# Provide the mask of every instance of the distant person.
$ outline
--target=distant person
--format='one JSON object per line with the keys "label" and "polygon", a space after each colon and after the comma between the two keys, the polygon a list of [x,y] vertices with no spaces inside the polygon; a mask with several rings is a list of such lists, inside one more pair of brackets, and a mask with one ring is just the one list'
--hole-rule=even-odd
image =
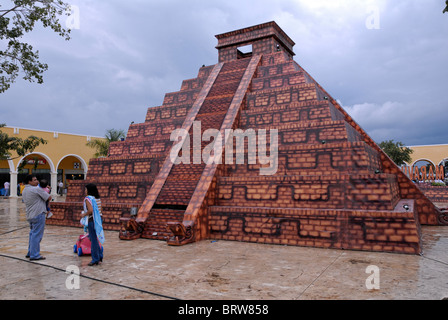
{"label": "distant person", "polygon": [[61,197],[63,194],[63,186],[64,186],[62,181],[59,181],[58,186],[58,193]]}
{"label": "distant person", "polygon": [[[41,179],[39,183],[39,186],[43,189],[49,194],[51,193],[51,189],[48,185],[48,181],[45,179]],[[53,216],[53,212],[52,214],[50,206],[50,202],[48,199],[46,202],[47,211],[47,215],[46,218],[48,219],[52,217]]]}
{"label": "distant person", "polygon": [[103,244],[105,239],[102,224],[101,199],[96,185],[91,183],[86,185],[86,196],[83,203],[84,207],[84,211],[81,212],[81,217],[88,216],[88,226],[89,236],[91,243],[91,251],[92,261],[87,265],[91,266],[98,265],[103,259],[103,255],[100,249],[99,242]]}
{"label": "distant person", "polygon": [[10,196],[10,184],[7,180],[4,184],[5,192],[5,196],[8,197]]}
{"label": "distant person", "polygon": [[20,194],[21,196],[25,187],[25,185],[22,181],[20,184]]}
{"label": "distant person", "polygon": [[45,221],[47,212],[46,201],[51,200],[51,196],[41,188],[38,186],[39,182],[35,175],[28,175],[25,179],[26,185],[23,191],[22,198],[26,206],[26,218],[30,225],[29,240],[28,252],[26,257],[32,260],[43,260],[46,258],[40,254],[40,243],[43,237],[45,226]]}

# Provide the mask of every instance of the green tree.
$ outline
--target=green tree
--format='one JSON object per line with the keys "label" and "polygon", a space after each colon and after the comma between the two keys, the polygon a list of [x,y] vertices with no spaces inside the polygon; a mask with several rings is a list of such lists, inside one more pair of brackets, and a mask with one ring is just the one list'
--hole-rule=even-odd
{"label": "green tree", "polygon": [[398,167],[406,163],[405,162],[409,163],[411,160],[411,155],[413,152],[413,150],[407,147],[401,142],[394,142],[394,140],[387,140],[389,141],[384,141],[379,144],[379,146],[395,163]]}
{"label": "green tree", "polygon": [[[29,153],[31,153],[41,144],[45,144],[48,142],[41,138],[34,136],[30,136],[26,139],[22,139],[17,137],[11,137],[5,133],[0,130],[0,160],[12,160],[17,158],[22,157]],[[14,152],[18,155],[12,158],[12,152]],[[0,128],[5,126],[5,124],[0,124]]]}
{"label": "green tree", "polygon": [[0,49],[0,93],[5,92],[15,81],[21,69],[25,74],[23,79],[33,82],[43,83],[43,73],[48,69],[48,65],[39,61],[39,52],[30,45],[22,41],[22,37],[34,29],[36,22],[40,21],[45,28],[49,27],[55,32],[69,41],[70,29],[64,29],[61,25],[59,18],[62,14],[71,15],[71,10],[69,5],[60,0],[11,0],[8,8],[4,3],[0,5],[0,38],[1,42]]}
{"label": "green tree", "polygon": [[95,158],[102,157],[107,157],[109,148],[111,142],[118,141],[125,138],[126,134],[124,130],[120,129],[108,129],[106,132],[105,136],[105,140],[104,140],[97,139],[89,141],[86,145],[93,148],[97,151],[94,156]]}

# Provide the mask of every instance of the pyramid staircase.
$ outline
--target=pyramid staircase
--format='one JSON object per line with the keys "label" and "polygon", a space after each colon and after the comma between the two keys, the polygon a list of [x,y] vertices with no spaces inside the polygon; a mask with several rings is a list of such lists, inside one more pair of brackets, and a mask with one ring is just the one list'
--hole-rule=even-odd
{"label": "pyramid staircase", "polygon": [[[126,240],[142,238],[165,240],[171,245],[181,245],[207,238],[278,244],[419,254],[421,250],[421,224],[448,225],[448,218],[408,178],[341,107],[293,58],[293,41],[273,22],[218,35],[219,64],[201,68],[197,78],[184,81],[179,92],[167,94],[161,107],[149,108],[145,123],[131,125],[125,141],[112,144],[109,158],[91,160],[89,167],[89,182],[97,183],[103,198],[106,225],[120,230],[120,238]],[[222,157],[222,163],[199,161],[177,163],[185,150],[194,145],[194,136],[209,129],[218,129],[227,147],[233,138],[225,135],[227,129],[268,133],[266,150],[259,143],[255,159],[247,152],[254,143],[244,139],[244,164]],[[272,153],[277,144],[278,150],[272,174],[259,174],[267,165],[260,164],[262,152]],[[85,181],[73,183],[67,201],[79,202]],[[170,135],[177,128],[189,133],[184,140],[171,141]],[[67,204],[58,219],[71,221]],[[242,53],[238,48],[251,44],[253,53]],[[202,141],[199,152],[203,153],[209,142]],[[182,146],[182,152],[173,155],[176,146]],[[272,132],[277,132],[277,141],[273,140]],[[137,214],[132,214],[131,208],[138,208]]]}

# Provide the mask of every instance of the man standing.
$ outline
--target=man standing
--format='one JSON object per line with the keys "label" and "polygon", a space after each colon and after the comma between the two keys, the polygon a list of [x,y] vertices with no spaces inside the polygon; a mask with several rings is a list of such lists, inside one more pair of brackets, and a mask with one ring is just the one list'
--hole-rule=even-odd
{"label": "man standing", "polygon": [[51,196],[41,188],[37,187],[39,183],[35,175],[28,175],[25,180],[26,185],[23,191],[22,197],[26,207],[26,217],[30,226],[28,256],[25,256],[31,260],[44,260],[45,258],[40,253],[40,243],[43,237],[45,225],[46,214],[47,210],[46,205],[46,200],[51,200]]}

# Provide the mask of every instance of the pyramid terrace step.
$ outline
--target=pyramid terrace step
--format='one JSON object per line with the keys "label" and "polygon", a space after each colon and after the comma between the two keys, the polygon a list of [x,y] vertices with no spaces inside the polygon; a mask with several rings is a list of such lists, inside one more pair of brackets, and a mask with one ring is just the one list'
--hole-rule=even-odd
{"label": "pyramid terrace step", "polygon": [[[366,211],[369,217],[376,218],[393,218],[395,214],[399,214],[395,217],[406,219],[414,219],[415,200],[411,200],[401,199],[392,210],[365,210],[343,209],[321,209],[317,210],[313,208],[280,208],[245,206],[209,206],[210,216],[217,215],[227,216],[235,214],[240,217],[243,215],[263,215],[267,217],[274,218],[315,217],[325,218],[326,217],[342,217],[348,213],[355,217],[361,217]],[[404,204],[408,205],[408,210],[403,208]]]}
{"label": "pyramid terrace step", "polygon": [[269,89],[274,89],[279,87],[288,86],[292,86],[302,84],[309,83],[309,79],[308,79],[303,71],[295,71],[297,72],[292,72],[288,74],[284,74],[278,75],[278,74],[259,77],[253,80],[251,87],[252,91],[259,91]]}
{"label": "pyramid terrace step", "polygon": [[203,77],[201,78],[196,78],[183,80],[182,82],[180,91],[195,90],[200,90],[204,84],[206,79]]}
{"label": "pyramid terrace step", "polygon": [[328,120],[326,121],[318,121],[320,122],[312,121],[303,121],[290,123],[286,123],[278,125],[261,125],[256,128],[259,129],[265,129],[267,130],[276,129],[280,132],[281,131],[285,131],[299,129],[303,130],[310,129],[325,127],[340,126],[346,126],[344,125],[351,126],[343,120]]}
{"label": "pyramid terrace step", "polygon": [[[300,67],[292,60],[288,60],[288,61],[281,62],[277,64],[270,64],[268,65],[264,64],[258,68],[258,72],[257,73],[259,78],[260,78],[279,75],[286,75],[293,74],[299,71],[302,71]],[[307,73],[303,76],[307,77]]]}
{"label": "pyramid terrace step", "polygon": [[[350,142],[318,144],[282,145],[278,148],[278,158],[276,175],[324,175],[342,173],[349,173],[368,174],[375,173],[378,169],[381,173],[383,169],[378,152],[362,141]],[[257,154],[253,160],[252,164],[249,163],[248,156],[249,142],[245,138],[244,149],[244,164],[236,164],[237,157],[235,152],[233,159],[233,164],[229,164],[229,174],[233,176],[248,176],[259,175],[261,167],[267,167],[267,165],[261,165]]]}
{"label": "pyramid terrace step", "polygon": [[[209,208],[210,239],[227,240],[289,245],[308,246],[329,248],[397,252],[420,254],[419,236],[416,225],[414,204],[412,200],[401,201],[393,211],[380,210],[324,209],[302,208],[271,208],[249,207],[214,206]],[[409,209],[403,210],[403,204],[408,205]]]}
{"label": "pyramid terrace step", "polygon": [[343,120],[330,121],[307,121],[295,122],[278,125],[260,125],[255,128],[258,130],[263,129],[271,131],[272,130],[277,130],[278,132],[279,145],[306,144],[316,144],[337,143],[349,141],[363,141],[361,134],[353,127]]}
{"label": "pyramid terrace step", "polygon": [[224,206],[235,205],[246,206],[298,208],[318,208],[345,209],[343,208],[370,210],[376,209],[383,210],[393,210],[400,198],[398,184],[395,176],[390,174],[368,174],[362,175],[337,174],[320,176],[309,175],[305,176],[268,176],[222,177],[218,178],[218,205]]}
{"label": "pyramid terrace step", "polygon": [[150,130],[146,131],[141,135],[137,137],[133,137],[129,139],[114,144],[114,148],[117,145],[127,146],[128,145],[134,145],[142,143],[151,142],[151,143],[160,141],[165,142],[166,140],[170,141],[170,135],[173,130],[180,127],[174,126],[167,126],[162,130],[157,129],[163,127],[159,127],[152,125],[147,125],[147,128],[150,128]]}
{"label": "pyramid terrace step", "polygon": [[[120,219],[129,219],[132,208],[137,208],[141,205],[138,203],[116,203],[110,200],[102,199],[103,227],[106,230],[120,230]],[[52,211],[54,215],[51,220],[49,218],[46,224],[56,225],[60,225],[61,221],[63,221],[72,227],[77,227],[81,228],[80,221],[80,213],[83,209],[83,200],[79,201],[52,202]]]}
{"label": "pyramid terrace step", "polygon": [[180,91],[195,89],[201,89],[202,87],[205,83],[209,75],[213,68],[213,66],[203,66],[203,67],[199,69],[197,77],[183,80],[182,82]]}
{"label": "pyramid terrace step", "polygon": [[241,118],[240,126],[253,128],[262,125],[273,125],[277,126],[292,122],[311,121],[316,122],[329,121],[344,120],[344,116],[339,111],[334,108],[332,104],[327,101],[311,100],[312,101],[300,102],[296,102],[289,104],[285,104],[279,105],[273,104],[269,106],[258,108],[262,110],[252,109],[243,110]]}
{"label": "pyramid terrace step", "polygon": [[[305,151],[316,151],[316,152],[324,150],[328,150],[344,148],[351,149],[360,149],[365,148],[373,153],[378,154],[377,150],[374,149],[364,141],[361,141],[353,141],[331,142],[311,144],[301,144],[279,145],[278,148],[279,152],[286,152],[291,151],[289,152],[298,151],[296,152]],[[248,142],[247,137],[244,137],[244,142],[245,150],[247,150]]]}
{"label": "pyramid terrace step", "polygon": [[258,108],[273,105],[290,104],[294,102],[298,102],[318,100],[324,100],[324,94],[315,83],[307,83],[298,85],[257,91],[253,91],[247,94],[247,108],[250,109]]}
{"label": "pyramid terrace step", "polygon": [[[138,203],[139,204],[144,201],[146,194],[149,190],[152,184],[150,183],[143,185],[127,185],[115,183],[110,185],[98,184],[98,189],[102,200],[109,203],[128,204]],[[69,202],[82,201],[85,196],[85,192],[83,188],[79,190],[72,190],[70,195],[66,197],[66,201]]]}
{"label": "pyramid terrace step", "polygon": [[132,179],[137,179],[134,181],[145,180],[145,178],[152,179],[156,175],[161,164],[161,160],[149,161],[136,161],[128,160],[126,161],[117,161],[108,163],[104,163],[100,165],[97,164],[91,167],[88,175],[90,179],[107,182],[110,181],[118,181],[118,179],[125,179],[121,181],[132,181]]}
{"label": "pyramid terrace step", "polygon": [[302,180],[319,181],[319,180],[326,181],[338,180],[342,181],[346,181],[349,179],[364,179],[373,181],[386,180],[390,178],[394,178],[396,176],[393,174],[384,173],[370,174],[356,174],[338,173],[330,174],[319,177],[304,175],[269,176],[265,175],[265,176],[260,175],[256,176],[245,177],[237,176],[224,176],[218,177],[218,182],[246,182],[249,184],[253,182],[255,183],[262,182],[270,183],[271,182],[286,182],[296,180]]}
{"label": "pyramid terrace step", "polygon": [[94,158],[90,159],[89,164],[89,166],[99,164],[108,164],[117,162],[128,161],[134,161],[139,162],[152,161],[156,160],[158,161],[162,160],[162,161],[166,158],[162,155],[152,154],[151,155],[143,154],[138,154],[134,155],[118,156],[113,156],[98,158]]}
{"label": "pyramid terrace step", "polygon": [[195,89],[193,90],[189,90],[172,92],[168,93],[165,94],[163,102],[163,106],[172,106],[180,104],[190,104],[192,105],[196,99],[198,94],[200,90],[199,89]]}
{"label": "pyramid terrace step", "polygon": [[[150,175],[144,174],[146,175],[140,175],[142,176],[136,175],[132,176],[128,175],[106,176],[101,176],[97,177],[96,176],[94,180],[92,176],[92,181],[97,184],[113,184],[118,182],[125,183],[132,183],[136,184],[141,183],[146,183],[154,180],[154,175]],[[71,182],[70,181],[70,185],[82,184],[86,183],[85,180],[75,180]]]}
{"label": "pyramid terrace step", "polygon": [[174,119],[184,119],[192,105],[191,103],[178,103],[177,105],[169,106],[162,106],[152,107],[148,108],[145,119],[145,123],[146,122],[150,123],[154,121],[170,121]]}
{"label": "pyramid terrace step", "polygon": [[177,119],[164,119],[155,121],[147,122],[135,125],[132,125],[133,127],[129,129],[125,142],[129,142],[135,140],[139,140],[139,138],[144,137],[148,137],[169,134],[174,130],[181,127],[185,116]]}
{"label": "pyramid terrace step", "polygon": [[[302,91],[305,91],[309,89],[317,91],[319,90],[315,83],[302,83],[300,84],[276,88],[271,88],[260,90],[248,92],[248,97],[249,99],[258,98],[258,99],[264,96],[265,95],[270,95],[275,96],[279,94],[286,93],[292,94],[293,93],[298,93]],[[298,100],[297,100],[295,101],[302,102]],[[316,97],[315,101],[317,99],[317,95]],[[292,102],[296,102],[294,101],[289,101]]]}
{"label": "pyramid terrace step", "polygon": [[[321,145],[329,143],[337,143],[363,141],[361,134],[343,120],[338,120],[336,121],[330,120],[328,121],[310,121],[292,122],[278,125],[266,124],[262,124],[247,128],[250,129],[255,130],[255,133],[260,134],[260,129],[266,130],[266,136],[267,144],[269,147],[270,141],[270,136],[278,132],[278,146],[297,145]],[[247,129],[241,129],[245,135]]]}
{"label": "pyramid terrace step", "polygon": [[144,123],[154,123],[154,121],[173,121],[171,120],[181,121],[184,119],[192,105],[190,102],[180,102],[170,106],[166,106],[154,107],[148,108]]}
{"label": "pyramid terrace step", "polygon": [[171,142],[169,133],[164,135],[157,135],[149,137],[141,137],[129,142],[125,141],[121,143],[117,144],[111,144],[109,150],[109,154],[113,157],[120,156],[124,156],[128,155],[131,156],[139,154],[154,154],[159,155],[163,154],[168,151],[172,144],[172,140]]}
{"label": "pyramid terrace step", "polygon": [[195,88],[197,84],[201,87],[202,87],[209,76],[213,69],[213,65],[208,65],[210,66],[203,66],[199,68],[197,76],[194,78],[186,79],[182,81],[181,90],[181,91],[185,89],[183,87],[192,88],[191,84],[195,84],[194,86]]}
{"label": "pyramid terrace step", "polygon": [[276,105],[274,104],[254,109],[248,109],[242,110],[242,114],[247,115],[271,113],[271,112],[282,111],[295,110],[303,108],[311,108],[319,106],[327,107],[332,104],[326,100],[309,100],[311,101],[293,102],[287,105]]}

